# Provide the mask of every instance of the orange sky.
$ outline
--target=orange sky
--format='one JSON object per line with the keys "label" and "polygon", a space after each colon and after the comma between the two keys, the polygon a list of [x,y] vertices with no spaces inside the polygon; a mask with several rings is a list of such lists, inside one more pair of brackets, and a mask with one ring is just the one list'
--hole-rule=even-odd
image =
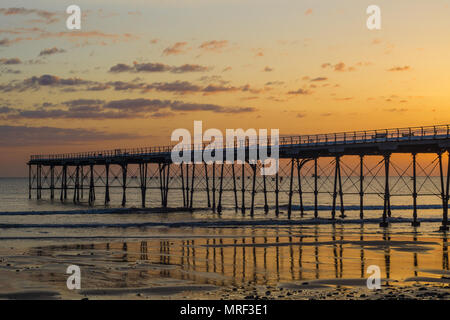
{"label": "orange sky", "polygon": [[65,26],[65,7],[58,1],[30,1],[5,0],[0,11],[0,176],[22,176],[26,174],[25,164],[30,154],[76,151],[169,144],[171,131],[177,128],[192,129],[194,120],[202,120],[204,128],[279,128],[282,135],[441,124],[448,123],[450,92],[447,72],[450,62],[447,58],[450,8],[445,1],[378,1],[382,15],[382,30],[367,30],[366,25],[368,1],[258,1],[254,0],[104,1],[100,0],[76,1],[84,13],[81,31],[68,31]]}

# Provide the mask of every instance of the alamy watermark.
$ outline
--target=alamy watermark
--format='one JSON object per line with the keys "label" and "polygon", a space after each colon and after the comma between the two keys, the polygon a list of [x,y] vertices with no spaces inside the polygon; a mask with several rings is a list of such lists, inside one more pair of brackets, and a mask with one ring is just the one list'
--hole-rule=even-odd
{"label": "alamy watermark", "polygon": [[66,13],[70,15],[66,20],[66,25],[67,29],[72,30],[80,30],[81,28],[81,8],[77,5],[71,5],[67,7],[66,12]]}
{"label": "alamy watermark", "polygon": [[182,128],[177,129],[172,132],[171,141],[179,141],[179,143],[173,147],[171,154],[172,162],[176,164],[187,163],[200,163],[204,162],[208,164],[214,163],[241,164],[247,162],[250,164],[257,164],[258,160],[262,165],[260,171],[261,175],[273,175],[278,172],[279,162],[279,129],[271,129],[269,137],[267,128],[258,130],[250,128],[245,131],[242,129],[226,129],[225,140],[223,133],[219,129],[211,128],[203,132],[203,128],[202,121],[194,121],[194,134],[193,139],[189,130]]}
{"label": "alamy watermark", "polygon": [[367,279],[367,288],[370,290],[381,289],[381,271],[379,266],[377,265],[369,265],[367,269],[367,274],[371,274],[370,275]]}
{"label": "alamy watermark", "polygon": [[73,289],[80,290],[81,288],[81,271],[79,266],[75,265],[69,265],[66,271],[66,274],[70,274],[70,275],[67,279],[66,284],[68,289],[71,290],[75,290]]}

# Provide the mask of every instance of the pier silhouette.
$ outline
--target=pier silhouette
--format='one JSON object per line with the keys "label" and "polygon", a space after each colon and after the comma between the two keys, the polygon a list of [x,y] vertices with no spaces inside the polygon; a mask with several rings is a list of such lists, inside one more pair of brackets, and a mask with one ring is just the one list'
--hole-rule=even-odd
{"label": "pier silhouette", "polygon": [[[360,220],[364,219],[365,196],[379,195],[383,200],[380,226],[388,227],[391,214],[391,196],[411,196],[412,208],[412,226],[419,226],[417,199],[419,195],[437,196],[442,204],[442,231],[448,230],[448,208],[450,177],[448,154],[450,147],[450,125],[441,125],[309,135],[287,136],[280,137],[278,146],[280,162],[279,171],[273,176],[261,176],[257,174],[263,165],[249,160],[250,149],[255,147],[249,139],[242,143],[235,142],[233,153],[235,158],[240,150],[244,149],[246,161],[242,163],[212,162],[200,162],[172,163],[171,153],[174,146],[121,149],[64,154],[32,155],[29,161],[29,199],[34,189],[37,199],[41,199],[43,190],[49,191],[50,200],[55,198],[55,191],[59,191],[60,200],[65,201],[68,197],[68,190],[72,191],[73,203],[81,203],[85,196],[84,191],[88,191],[87,204],[94,205],[99,187],[104,191],[104,205],[110,202],[110,188],[122,188],[122,207],[127,204],[127,189],[140,189],[142,208],[148,205],[146,199],[148,190],[157,190],[161,208],[169,208],[169,194],[180,193],[180,202],[176,207],[191,210],[198,208],[211,208],[212,212],[220,215],[223,209],[223,192],[232,192],[234,210],[253,216],[258,203],[263,203],[265,213],[272,207],[278,217],[281,208],[286,208],[289,219],[295,209],[293,202],[298,196],[298,210],[302,217],[305,211],[304,196],[310,193],[313,197],[313,210],[315,219],[319,217],[319,193],[329,194],[332,200],[330,219],[345,219],[345,196],[359,196]],[[410,154],[412,163],[404,171],[393,162],[392,157],[398,154]],[[424,180],[435,174],[441,178],[435,190],[425,193],[421,190]],[[422,154],[434,154],[435,158],[426,165],[419,165],[417,157]],[[395,186],[401,181],[412,191],[407,194],[395,194]],[[193,145],[191,150],[204,150],[207,144]],[[352,158],[357,167],[352,167],[343,162],[347,158]],[[377,158],[376,166],[367,166],[367,159]],[[199,193],[203,193],[202,203],[194,202]],[[256,194],[263,194],[262,202],[256,202]],[[274,148],[270,140],[265,145],[269,149]],[[345,185],[351,185],[353,190],[345,190]],[[372,190],[374,185],[378,185],[382,190]],[[392,185],[393,169],[396,181]],[[286,194],[282,204],[280,194]],[[227,149],[215,150],[225,154]],[[447,170],[445,165],[443,160],[447,160]],[[341,212],[336,218],[336,211]]]}

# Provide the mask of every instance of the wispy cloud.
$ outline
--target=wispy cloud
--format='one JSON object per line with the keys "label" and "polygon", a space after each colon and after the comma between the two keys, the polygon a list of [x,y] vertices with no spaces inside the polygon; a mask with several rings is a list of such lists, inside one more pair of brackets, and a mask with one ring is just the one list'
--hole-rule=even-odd
{"label": "wispy cloud", "polygon": [[[252,107],[225,106],[213,104],[186,102],[177,100],[167,100],[138,98],[136,99],[125,99],[106,102],[94,99],[79,99],[66,101],[60,104],[65,107],[59,107],[53,104],[46,107],[39,107],[35,109],[16,109],[8,107],[0,109],[1,119],[5,120],[12,119],[79,119],[77,120],[88,119],[102,120],[111,119],[131,119],[151,116],[160,117],[176,112],[208,112],[229,114],[248,113],[257,110]],[[161,113],[156,115],[154,113]]]}
{"label": "wispy cloud", "polygon": [[162,63],[134,63],[133,65],[129,65],[121,63],[118,63],[110,68],[109,72],[113,73],[130,72],[140,73],[167,72],[177,73],[198,72],[206,72],[210,70],[210,67],[203,66],[196,64],[186,64],[179,66],[172,66]]}
{"label": "wispy cloud", "polygon": [[0,65],[15,65],[20,64],[23,62],[18,58],[0,58]]}
{"label": "wispy cloud", "polygon": [[397,66],[393,67],[387,70],[387,71],[392,72],[396,72],[407,71],[411,70],[411,67],[409,66]]}
{"label": "wispy cloud", "polygon": [[75,143],[79,142],[84,144],[88,141],[96,141],[109,140],[128,139],[136,137],[136,135],[125,133],[110,133],[94,129],[78,128],[71,129],[67,128],[63,128],[43,126],[38,127],[26,126],[20,126],[0,125],[0,136],[3,136],[0,140],[0,147],[16,147],[40,145],[44,144],[59,145],[63,145],[69,143]]}
{"label": "wispy cloud", "polygon": [[186,42],[177,42],[171,46],[168,47],[163,50],[163,55],[169,56],[167,55],[177,55],[186,53],[189,49],[186,47],[188,43]]}
{"label": "wispy cloud", "polygon": [[289,91],[288,94],[293,95],[308,95],[312,93],[308,90],[302,88],[298,88],[300,89],[293,91]]}
{"label": "wispy cloud", "polygon": [[63,49],[57,48],[58,47],[54,47],[52,48],[45,49],[41,51],[40,50],[39,56],[46,56],[55,54],[59,53],[63,53],[67,52]]}
{"label": "wispy cloud", "polygon": [[200,44],[199,48],[205,51],[214,52],[222,52],[222,48],[223,49],[228,45],[228,41],[226,40],[213,40],[209,41],[206,41]]}

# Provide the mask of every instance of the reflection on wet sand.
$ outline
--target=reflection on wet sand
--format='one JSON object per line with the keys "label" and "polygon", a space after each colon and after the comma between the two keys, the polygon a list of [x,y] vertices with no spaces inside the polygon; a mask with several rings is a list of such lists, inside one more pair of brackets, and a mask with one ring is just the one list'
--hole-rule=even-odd
{"label": "reflection on wet sand", "polygon": [[163,238],[140,241],[97,243],[42,247],[33,249],[33,254],[50,259],[51,263],[78,264],[82,267],[85,287],[94,288],[107,287],[111,288],[138,287],[181,281],[201,285],[205,284],[218,286],[237,287],[243,285],[276,285],[282,283],[333,285],[364,285],[368,265],[379,265],[386,284],[411,281],[420,276],[434,277],[438,282],[448,283],[449,270],[447,234],[424,236],[416,231],[403,234],[390,233],[389,228],[382,231],[366,230],[363,225],[350,227],[341,225],[317,226],[278,228],[272,230],[251,228],[208,230],[210,234],[201,237],[183,238],[167,236]]}

